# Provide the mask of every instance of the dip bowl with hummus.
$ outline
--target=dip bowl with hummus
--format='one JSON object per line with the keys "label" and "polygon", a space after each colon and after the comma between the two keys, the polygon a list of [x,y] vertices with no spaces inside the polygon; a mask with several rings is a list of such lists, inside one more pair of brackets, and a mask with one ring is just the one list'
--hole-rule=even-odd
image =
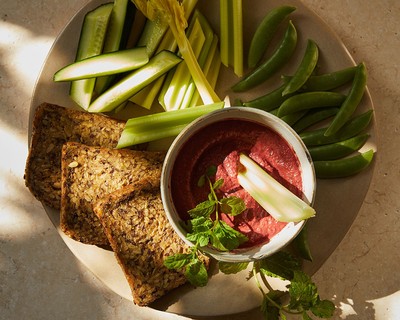
{"label": "dip bowl with hummus", "polygon": [[166,214],[172,226],[179,236],[190,246],[194,242],[187,240],[189,215],[188,211],[207,200],[211,191],[208,183],[199,183],[206,176],[211,185],[218,180],[223,181],[215,192],[218,198],[237,197],[246,206],[240,214],[234,216],[220,212],[218,218],[248,239],[232,250],[222,251],[208,245],[200,249],[219,261],[234,262],[252,261],[264,258],[282,249],[295,238],[305,224],[306,220],[294,221],[278,221],[246,191],[238,181],[238,174],[242,166],[240,159],[241,155],[245,155],[256,163],[276,181],[311,207],[314,200],[316,185],[315,173],[311,158],[303,142],[290,126],[275,116],[260,110],[241,107],[229,107],[208,114],[196,120],[189,125],[176,137],[167,153],[163,168],[161,180],[161,195]]}

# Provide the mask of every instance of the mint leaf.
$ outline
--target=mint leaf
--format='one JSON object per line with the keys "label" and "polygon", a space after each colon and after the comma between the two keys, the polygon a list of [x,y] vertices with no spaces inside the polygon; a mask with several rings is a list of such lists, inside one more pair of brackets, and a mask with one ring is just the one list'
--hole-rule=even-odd
{"label": "mint leaf", "polygon": [[244,235],[231,227],[223,221],[220,220],[215,222],[212,235],[211,240],[212,245],[219,250],[224,251],[229,251],[237,248],[241,244],[247,241],[249,239]]}
{"label": "mint leaf", "polygon": [[235,216],[241,214],[246,208],[246,206],[244,202],[241,198],[234,196],[230,196],[232,197],[223,198],[220,200],[221,204],[221,208],[222,212]]}
{"label": "mint leaf", "polygon": [[205,175],[201,175],[197,183],[198,188],[199,187],[203,187],[204,186],[206,181],[206,177]]}
{"label": "mint leaf", "polygon": [[213,223],[211,219],[209,218],[201,217],[197,217],[199,218],[192,219],[191,222],[191,232],[187,233],[186,237],[190,241],[199,245],[200,247],[207,246],[210,240],[211,230],[212,226],[213,228]]}
{"label": "mint leaf", "polygon": [[249,263],[248,262],[236,263],[232,263],[220,261],[218,263],[219,269],[222,273],[227,274],[234,274],[246,269],[247,268]]}
{"label": "mint leaf", "polygon": [[280,309],[271,303],[269,299],[265,296],[264,297],[261,306],[261,311],[264,316],[264,319],[267,320],[279,320],[280,316]]}
{"label": "mint leaf", "polygon": [[204,175],[200,176],[199,181],[198,179],[197,186],[199,187],[203,187],[205,185],[206,179],[207,178],[212,176],[216,174],[217,170],[217,167],[215,166],[209,166],[211,167],[207,168],[206,173]]}
{"label": "mint leaf", "polygon": [[305,320],[312,320],[312,318],[308,315],[306,311],[302,312],[302,319]]}
{"label": "mint leaf", "polygon": [[175,255],[168,256],[164,261],[164,265],[169,269],[179,269],[189,264],[193,256],[192,254],[173,254]]}
{"label": "mint leaf", "polygon": [[199,203],[195,208],[191,209],[188,211],[189,215],[193,218],[200,216],[209,216],[215,211],[216,203],[215,201],[211,200],[206,200],[206,201]]}
{"label": "mint leaf", "polygon": [[203,232],[199,233],[188,233],[186,236],[188,240],[194,243],[196,243],[201,247],[207,246],[210,241],[210,232]]}
{"label": "mint leaf", "polygon": [[286,280],[291,280],[294,275],[294,271],[299,270],[301,266],[299,261],[294,257],[286,252],[280,251],[264,259],[260,263],[260,271],[266,275],[269,276]]}
{"label": "mint leaf", "polygon": [[205,286],[207,284],[208,280],[208,274],[205,266],[197,257],[196,259],[192,259],[192,260],[186,267],[185,275],[189,282],[193,285],[197,287]]}
{"label": "mint leaf", "polygon": [[290,301],[289,304],[290,309],[304,310],[308,310],[317,304],[319,298],[316,286],[308,275],[301,271],[294,271],[294,276],[289,286]]}
{"label": "mint leaf", "polygon": [[213,221],[208,217],[200,216],[190,220],[191,230],[194,232],[203,232],[203,231],[211,229],[213,226]]}
{"label": "mint leaf", "polygon": [[211,165],[213,166],[208,167],[206,171],[206,176],[209,177],[213,176],[215,175],[217,171],[217,167],[215,165]]}
{"label": "mint leaf", "polygon": [[212,187],[214,190],[214,191],[219,189],[224,183],[224,180],[223,179],[219,179],[215,181]]}
{"label": "mint leaf", "polygon": [[328,300],[318,300],[316,304],[310,308],[313,314],[321,318],[329,318],[333,316],[335,310],[335,306],[333,302]]}

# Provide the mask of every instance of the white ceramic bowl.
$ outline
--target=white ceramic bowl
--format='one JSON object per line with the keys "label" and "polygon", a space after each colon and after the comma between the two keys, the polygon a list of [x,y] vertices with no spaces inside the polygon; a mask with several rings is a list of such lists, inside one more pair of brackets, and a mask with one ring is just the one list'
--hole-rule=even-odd
{"label": "white ceramic bowl", "polygon": [[[200,129],[212,123],[229,119],[241,119],[258,123],[272,129],[283,137],[293,149],[299,160],[302,176],[303,200],[313,205],[316,187],[316,181],[314,169],[310,156],[305,146],[300,138],[291,127],[277,117],[263,111],[256,109],[241,107],[229,107],[211,113],[201,117],[194,121],[183,130],[174,140],[167,153],[162,172],[161,181],[161,195],[165,211],[170,223],[179,236],[189,245],[193,245],[185,236],[187,232],[182,226],[182,220],[177,211],[173,202],[171,186],[171,176],[175,161],[179,154],[183,145]],[[301,221],[296,223],[290,222],[277,234],[267,243],[251,247],[233,250],[235,252],[222,252],[206,247],[203,251],[220,261],[233,262],[241,262],[257,260],[269,256],[283,248],[294,239],[304,226],[305,221]]]}

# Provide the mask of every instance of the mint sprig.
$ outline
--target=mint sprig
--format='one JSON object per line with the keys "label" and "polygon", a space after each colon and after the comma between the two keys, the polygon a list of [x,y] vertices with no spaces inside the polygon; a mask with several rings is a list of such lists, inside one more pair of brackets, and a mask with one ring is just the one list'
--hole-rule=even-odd
{"label": "mint sprig", "polygon": [[[321,300],[316,285],[312,282],[311,277],[301,270],[301,261],[291,254],[285,251],[280,251],[273,255],[253,263],[252,271],[249,278],[254,278],[263,296],[263,301],[261,306],[261,310],[265,319],[272,320],[284,320],[288,314],[297,314],[304,319],[312,319],[310,314],[322,318],[332,318],[335,308],[334,304],[328,300]],[[226,274],[230,274],[238,272],[245,269],[249,265],[244,263],[235,263],[219,262],[219,269]],[[289,281],[286,292],[273,289],[268,281],[267,276]],[[265,292],[265,286],[269,292]]]}
{"label": "mint sprig", "polygon": [[246,236],[228,225],[228,224],[219,218],[221,213],[237,216],[244,211],[246,207],[242,199],[234,196],[218,198],[217,192],[224,184],[224,179],[219,179],[214,182],[209,178],[217,172],[214,166],[208,168],[206,173],[199,178],[198,186],[202,187],[207,183],[210,191],[206,200],[196,205],[197,206],[187,212],[191,218],[188,222],[188,232],[186,236],[194,245],[191,249],[191,253],[187,254],[177,254],[170,256],[164,261],[164,265],[171,269],[178,269],[185,268],[185,275],[189,282],[196,286],[203,286],[207,284],[208,280],[206,268],[201,257],[202,253],[201,248],[208,246],[220,251],[230,251],[235,249],[248,240]]}

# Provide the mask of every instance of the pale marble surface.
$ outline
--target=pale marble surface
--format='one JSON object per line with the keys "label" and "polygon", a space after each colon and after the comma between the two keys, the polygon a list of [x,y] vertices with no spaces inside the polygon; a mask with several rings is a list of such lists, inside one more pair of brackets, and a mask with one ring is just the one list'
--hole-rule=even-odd
{"label": "pale marble surface", "polygon": [[[130,302],[111,292],[77,261],[67,248],[50,222],[39,202],[34,199],[25,187],[22,179],[27,151],[28,116],[31,96],[35,81],[46,55],[58,33],[83,3],[77,0],[62,1],[58,0],[29,1],[15,0],[1,0],[0,6],[0,98],[2,111],[0,117],[0,175],[0,319],[174,319],[181,318],[136,307]],[[400,198],[398,194],[399,169],[400,83],[400,23],[400,2],[393,0],[348,1],[342,0],[321,1],[315,0],[304,0],[305,4],[316,11],[332,28],[344,42],[356,61],[365,61],[369,72],[368,84],[375,106],[376,124],[380,134],[379,151],[374,177],[365,201],[350,231],[334,253],[314,277],[323,297],[332,298],[339,309],[334,319],[400,319],[400,277],[399,273],[400,253]]]}

